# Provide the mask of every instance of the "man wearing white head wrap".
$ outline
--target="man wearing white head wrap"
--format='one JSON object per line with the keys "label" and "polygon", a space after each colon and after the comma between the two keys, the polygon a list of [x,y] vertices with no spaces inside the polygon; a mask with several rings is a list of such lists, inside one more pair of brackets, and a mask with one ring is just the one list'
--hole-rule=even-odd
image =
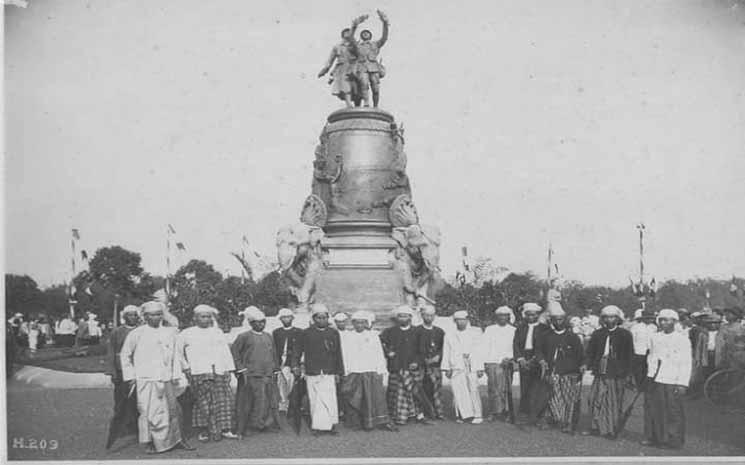
{"label": "man wearing white head wrap", "polygon": [[137,400],[134,394],[130,396],[123,376],[120,355],[122,347],[129,333],[137,327],[139,307],[132,305],[127,305],[121,312],[122,325],[114,329],[109,337],[108,352],[110,361],[108,373],[114,386],[114,413],[110,423],[106,449],[109,449],[120,435],[137,434],[137,421],[138,417]]}
{"label": "man wearing white head wrap", "polygon": [[482,334],[480,329],[469,327],[468,315],[467,311],[457,311],[452,315],[456,325],[456,330],[446,334],[444,339],[442,368],[445,372],[446,376],[451,379],[451,385],[453,393],[453,402],[458,423],[469,420],[474,424],[482,424],[482,406],[478,386],[478,379],[484,375],[484,364],[481,344]]}
{"label": "man wearing white head wrap", "polygon": [[522,320],[516,328],[513,343],[513,349],[514,357],[518,364],[520,372],[520,398],[519,411],[524,414],[529,414],[531,410],[531,393],[540,381],[540,370],[535,355],[535,345],[537,340],[548,327],[538,322],[538,315],[541,310],[540,306],[534,303],[525,303],[522,307]]}
{"label": "man wearing white head wrap", "polygon": [[594,378],[590,393],[590,406],[592,421],[591,429],[582,434],[602,435],[610,439],[615,439],[618,433],[617,428],[619,419],[622,412],[625,388],[625,384],[631,381],[630,377],[632,373],[633,337],[629,331],[619,326],[623,317],[623,312],[616,306],[610,305],[603,308],[601,312],[602,327],[593,333],[587,346],[587,367],[592,370]]}
{"label": "man wearing white head wrap", "polygon": [[214,318],[219,312],[213,307],[203,304],[196,306],[193,310],[195,325],[186,329],[180,333],[177,339],[178,352],[183,361],[184,371],[188,377],[195,400],[192,407],[192,426],[201,430],[198,436],[199,441],[218,441],[223,438],[234,439],[238,437],[229,430],[233,429],[235,400],[230,384],[231,374],[235,369],[233,358],[222,330],[216,325]]}
{"label": "man wearing white head wrap", "polygon": [[302,336],[302,329],[293,326],[294,314],[290,309],[284,308],[279,311],[278,316],[282,326],[274,330],[272,334],[275,346],[276,353],[278,353],[281,372],[277,380],[280,399],[278,408],[280,412],[287,412],[289,405],[289,395],[295,380],[295,377],[291,369],[291,363],[293,355],[297,350],[299,340]]}
{"label": "man wearing white head wrap", "polygon": [[434,419],[444,419],[444,413],[441,393],[442,385],[442,373],[441,366],[445,332],[439,327],[433,325],[436,317],[436,310],[434,306],[426,305],[421,309],[422,324],[414,329],[418,332],[419,350],[423,357],[423,381],[422,385],[424,394],[432,405]]}
{"label": "man wearing white head wrap", "polygon": [[102,331],[99,323],[97,320],[97,315],[94,313],[89,313],[87,322],[88,326],[88,337],[86,341],[86,345],[98,345],[100,341],[100,337],[102,336]]}
{"label": "man wearing white head wrap", "polygon": [[395,308],[392,313],[396,316],[396,325],[385,329],[380,336],[387,361],[389,376],[387,395],[389,410],[394,422],[399,425],[404,425],[411,418],[415,418],[419,423],[430,424],[424,417],[423,408],[431,410],[431,406],[423,396],[422,390],[423,374],[423,356],[419,349],[417,333],[411,325],[412,310],[407,304]]}
{"label": "man wearing white head wrap", "polygon": [[278,360],[273,339],[269,333],[265,332],[266,318],[263,312],[257,308],[252,306],[245,310],[244,316],[251,326],[251,330],[240,333],[231,347],[232,354],[238,378],[238,384],[236,394],[236,418],[237,428],[236,433],[241,437],[247,434],[248,430],[252,432],[262,432],[268,429],[279,430],[279,426],[276,420],[276,412],[278,408],[278,396],[274,395],[276,387],[273,377],[275,373],[279,372]]}
{"label": "man wearing white head wrap", "polygon": [[501,306],[495,310],[496,323],[486,327],[483,337],[484,367],[488,381],[488,403],[489,421],[505,420],[509,411],[507,390],[512,389],[513,367],[513,343],[515,331],[515,327],[510,324],[510,318],[513,314],[512,309],[506,306]]}
{"label": "man wearing white head wrap", "polygon": [[146,324],[133,329],[126,337],[120,353],[123,380],[127,383],[127,392],[134,383],[136,388],[138,408],[140,415],[138,420],[139,440],[140,444],[149,444],[148,453],[164,452],[179,446],[190,450],[194,449],[181,438],[181,410],[177,400],[176,389],[185,383],[182,367],[182,359],[178,355],[176,346],[177,328],[162,325],[163,305],[157,302],[148,302],[141,307]]}
{"label": "man wearing white head wrap", "polygon": [[669,448],[682,448],[685,438],[685,419],[683,399],[691,375],[692,359],[689,339],[682,333],[674,329],[679,317],[674,310],[664,309],[659,312],[658,319],[660,331],[654,334],[651,340],[648,357],[648,374],[649,378],[644,405],[645,416],[643,445],[651,445]]}
{"label": "man wearing white head wrap", "polygon": [[342,341],[342,352],[345,369],[345,374],[340,391],[346,406],[345,423],[353,425],[359,424],[364,430],[370,430],[374,428],[382,428],[391,431],[398,431],[390,422],[387,410],[386,393],[382,378],[386,371],[386,365],[379,337],[366,328],[370,312],[356,311],[351,318],[353,328]]}
{"label": "man wearing white head wrap", "polygon": [[339,312],[334,315],[333,319],[335,327],[338,331],[343,332],[347,330],[347,326],[348,318],[347,314],[343,312]]}
{"label": "man wearing white head wrap", "polygon": [[533,397],[534,402],[531,417],[534,423],[539,423],[542,428],[546,426],[541,417],[547,409],[551,417],[562,432],[573,435],[579,416],[581,381],[585,368],[583,361],[583,348],[579,336],[567,328],[566,321],[566,314],[558,302],[552,302],[549,306],[548,313],[550,328],[536,341],[536,357],[543,373],[548,377],[549,383],[541,383],[541,392]]}
{"label": "man wearing white head wrap", "polygon": [[304,362],[309,401],[311,413],[311,427],[315,435],[322,433],[337,434],[336,426],[339,422],[339,412],[336,385],[340,378],[344,373],[344,365],[339,332],[335,328],[330,328],[328,320],[329,312],[325,305],[319,303],[315,303],[310,306],[314,324],[304,330],[299,349],[294,358],[292,365],[295,376],[299,376],[301,372],[301,361],[304,356]]}

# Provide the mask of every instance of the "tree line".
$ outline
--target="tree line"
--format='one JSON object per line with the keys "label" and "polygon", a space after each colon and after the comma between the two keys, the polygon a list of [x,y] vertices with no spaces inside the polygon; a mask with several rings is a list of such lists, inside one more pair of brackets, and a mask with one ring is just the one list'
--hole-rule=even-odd
{"label": "tree line", "polygon": [[[90,261],[88,270],[81,271],[73,280],[72,285],[58,284],[41,289],[30,276],[6,274],[6,319],[19,312],[30,316],[44,314],[56,319],[69,313],[69,290],[76,302],[75,307],[80,316],[87,311],[96,312],[101,322],[113,319],[114,306],[137,305],[151,299],[153,294],[164,287],[165,278],[147,273],[142,267],[140,254],[115,246],[99,248]],[[292,305],[293,298],[278,272],[274,271],[257,280],[235,276],[225,276],[204,260],[191,259],[171,277],[171,311],[184,323],[190,321],[192,308],[201,302],[211,305],[221,310],[221,325],[234,326],[240,323],[238,312],[250,305],[259,306],[270,316],[283,307]],[[493,319],[493,310],[504,304],[516,309],[524,302],[544,302],[547,282],[531,273],[508,273],[503,279],[461,284],[453,282],[446,284],[437,297],[437,313],[446,316],[458,310],[467,310],[476,325],[490,324]],[[719,307],[743,306],[744,279],[723,280],[696,278],[684,282],[671,280],[661,283],[649,304],[655,308],[685,308],[695,312],[706,306]],[[639,306],[639,301],[630,287],[614,287],[591,285],[569,280],[562,285],[562,304],[569,315],[578,315],[588,308],[598,311],[603,305],[615,304],[631,315]]]}

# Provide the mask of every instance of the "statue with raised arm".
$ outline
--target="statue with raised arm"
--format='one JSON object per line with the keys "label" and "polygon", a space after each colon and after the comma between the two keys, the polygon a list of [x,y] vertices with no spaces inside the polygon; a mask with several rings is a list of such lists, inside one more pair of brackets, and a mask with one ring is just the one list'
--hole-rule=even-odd
{"label": "statue with raised arm", "polygon": [[331,93],[340,99],[345,101],[347,107],[352,107],[353,100],[358,106],[361,99],[355,74],[355,66],[357,58],[353,48],[355,31],[358,25],[368,18],[367,14],[354,19],[350,28],[346,28],[342,30],[341,35],[342,41],[333,47],[329,57],[318,75],[319,78],[325,75],[331,71],[329,82],[332,86]]}
{"label": "statue with raised arm", "polygon": [[366,108],[370,106],[370,90],[372,94],[373,107],[377,108],[379,103],[380,93],[380,79],[385,76],[385,67],[379,62],[378,57],[380,50],[387,41],[390,23],[386,15],[382,11],[377,10],[378,15],[383,25],[381,38],[376,41],[372,41],[372,33],[367,29],[362,31],[360,35],[361,42],[352,41],[354,52],[357,58],[356,63],[356,77],[359,83],[360,91],[365,103]]}

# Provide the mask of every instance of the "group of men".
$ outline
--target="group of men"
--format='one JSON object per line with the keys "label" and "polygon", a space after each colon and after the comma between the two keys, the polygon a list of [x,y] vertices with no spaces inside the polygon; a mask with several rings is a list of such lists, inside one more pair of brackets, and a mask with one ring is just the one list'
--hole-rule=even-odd
{"label": "group of men", "polygon": [[[482,424],[485,417],[490,421],[515,421],[515,415],[542,429],[554,425],[565,433],[574,434],[579,420],[582,379],[586,369],[594,374],[588,402],[590,427],[581,433],[615,438],[620,432],[625,393],[630,386],[645,393],[645,445],[677,448],[683,446],[685,425],[682,400],[691,377],[692,351],[688,336],[679,329],[679,313],[669,310],[639,315],[629,331],[621,326],[624,312],[612,305],[601,309],[600,326],[585,345],[569,326],[566,314],[558,302],[550,302],[545,311],[535,303],[522,304],[520,321],[515,327],[513,310],[504,306],[495,310],[495,323],[484,330],[470,325],[467,311],[453,313],[454,328],[446,331],[435,325],[435,307],[425,306],[420,309],[422,325],[412,326],[413,309],[405,305],[391,312],[396,324],[379,332],[373,328],[374,314],[362,311],[332,316],[321,302],[310,305],[311,323],[305,330],[293,325],[293,311],[283,308],[278,315],[282,327],[266,333],[266,317],[256,306],[243,311],[244,328],[231,344],[216,324],[217,310],[204,304],[194,308],[194,326],[180,332],[173,326],[163,324],[164,304],[150,301],[140,308],[130,306],[123,310],[124,324],[112,334],[111,345],[114,366],[115,412],[108,446],[124,430],[139,430],[139,440],[155,453],[190,445],[183,440],[179,397],[188,384],[195,399],[191,425],[199,429],[199,441],[242,438],[259,432],[279,430],[281,412],[307,413],[313,435],[336,434],[340,418],[353,429],[396,431],[409,422],[428,424],[445,416],[441,394],[444,376],[450,380],[456,422]],[[513,372],[519,372],[520,388],[519,408],[512,408]],[[487,404],[485,409],[479,392],[479,379],[487,376]],[[292,396],[303,382],[306,403]],[[146,323],[137,327],[137,316],[140,312]],[[231,385],[233,375],[238,383],[235,395]]]}

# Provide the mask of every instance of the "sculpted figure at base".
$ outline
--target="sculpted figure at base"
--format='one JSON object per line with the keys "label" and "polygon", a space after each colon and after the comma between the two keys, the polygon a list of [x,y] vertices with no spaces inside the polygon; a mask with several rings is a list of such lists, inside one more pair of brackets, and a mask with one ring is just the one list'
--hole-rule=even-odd
{"label": "sculpted figure at base", "polygon": [[332,86],[331,93],[340,99],[345,101],[347,107],[352,107],[352,102],[359,106],[361,99],[357,80],[355,76],[357,57],[353,48],[354,36],[357,26],[367,18],[367,14],[354,19],[350,28],[346,28],[342,30],[341,35],[342,41],[333,47],[327,61],[318,74],[319,78],[325,75],[331,70],[331,75],[329,82]]}
{"label": "sculpted figure at base", "polygon": [[440,232],[438,228],[430,226],[422,226],[416,224],[406,227],[395,227],[391,235],[398,245],[393,254],[393,267],[401,273],[407,303],[411,306],[421,306],[427,303],[433,304],[435,295],[440,289],[443,283],[439,273],[439,256]]}
{"label": "sculpted figure at base", "polygon": [[301,309],[306,307],[312,300],[315,289],[315,281],[323,266],[323,255],[321,247],[321,241],[325,234],[320,227],[309,226],[300,224],[281,228],[278,233],[276,242],[278,253],[278,260],[283,279],[288,283],[290,291],[296,298]]}
{"label": "sculpted figure at base", "polygon": [[379,103],[380,93],[380,79],[385,76],[385,68],[378,60],[378,56],[381,49],[387,41],[388,37],[390,23],[386,15],[382,11],[377,10],[378,16],[383,24],[382,35],[380,39],[376,41],[372,41],[372,34],[368,29],[361,31],[359,43],[353,39],[351,43],[355,54],[357,58],[356,63],[356,76],[364,102],[365,107],[370,107],[370,90],[372,94],[373,107],[377,108]]}

